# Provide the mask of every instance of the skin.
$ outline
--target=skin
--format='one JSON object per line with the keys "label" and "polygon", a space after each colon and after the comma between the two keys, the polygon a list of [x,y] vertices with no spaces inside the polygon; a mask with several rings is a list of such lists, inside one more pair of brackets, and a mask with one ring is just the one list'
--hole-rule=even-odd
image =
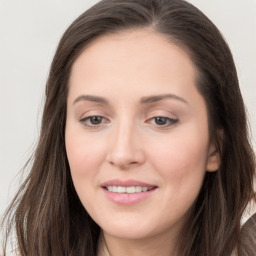
{"label": "skin", "polygon": [[[196,68],[185,51],[151,29],[137,29],[99,37],[84,49],[73,65],[70,79],[67,103],[66,140],[66,149],[72,177],[77,193],[86,210],[102,229],[102,232],[111,256],[140,255],[176,255],[177,238],[190,208],[198,195],[206,171],[215,171],[220,164],[214,146],[209,143],[208,121],[205,101],[196,88]],[[106,198],[101,184],[112,179],[126,180],[133,179],[158,186],[146,199],[130,205],[121,205],[113,202]],[[153,100],[145,100],[145,97],[168,94],[176,95]],[[83,97],[85,95],[101,97],[107,102],[99,102]],[[96,125],[89,116],[102,116],[102,119],[96,118]],[[166,117],[160,125],[155,117]],[[104,250],[99,254],[107,255]]]}

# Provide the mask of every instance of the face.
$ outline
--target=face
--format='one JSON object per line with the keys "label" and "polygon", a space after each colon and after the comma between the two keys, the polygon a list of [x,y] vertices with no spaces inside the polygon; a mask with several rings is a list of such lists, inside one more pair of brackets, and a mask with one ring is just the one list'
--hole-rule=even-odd
{"label": "face", "polygon": [[217,156],[214,155],[214,148],[209,144],[208,122],[206,105],[196,86],[196,69],[189,57],[183,49],[173,44],[164,37],[148,29],[122,32],[114,35],[102,36],[86,47],[73,65],[70,79],[67,103],[66,140],[66,149],[72,177],[76,191],[86,210],[107,235],[116,237],[136,239],[159,235],[170,235],[178,232],[186,219],[186,215],[199,193],[206,170],[213,171],[218,168]]}

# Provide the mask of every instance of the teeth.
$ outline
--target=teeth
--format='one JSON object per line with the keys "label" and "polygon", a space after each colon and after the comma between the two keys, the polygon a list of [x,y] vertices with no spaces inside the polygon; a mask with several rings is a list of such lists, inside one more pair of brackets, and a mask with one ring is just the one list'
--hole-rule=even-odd
{"label": "teeth", "polygon": [[135,193],[135,189],[136,191],[135,187],[127,187],[126,190],[127,193]]}
{"label": "teeth", "polygon": [[142,187],[142,191],[145,192],[148,190],[147,187]]}
{"label": "teeth", "polygon": [[[139,186],[137,186],[135,187],[135,192],[139,193],[139,192],[142,192],[143,191],[143,188]],[[147,189],[147,188],[146,188]],[[146,191],[147,191],[147,190]]]}
{"label": "teeth", "polygon": [[135,193],[146,192],[150,190],[151,189],[147,187],[135,186],[126,187],[120,186],[108,186],[105,188],[109,191],[117,193]]}
{"label": "teeth", "polygon": [[117,189],[117,193],[125,193],[126,191],[125,187],[118,186]]}

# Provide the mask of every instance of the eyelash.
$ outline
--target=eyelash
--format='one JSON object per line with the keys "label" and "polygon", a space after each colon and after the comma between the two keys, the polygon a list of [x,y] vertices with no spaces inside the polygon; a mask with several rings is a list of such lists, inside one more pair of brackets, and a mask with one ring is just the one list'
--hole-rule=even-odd
{"label": "eyelash", "polygon": [[[146,120],[146,123],[150,123],[157,126],[159,128],[167,128],[178,123],[179,120],[163,116],[155,116],[151,118]],[[80,120],[81,123],[88,128],[97,128],[101,127],[104,123],[108,123],[109,121],[108,119],[102,116],[98,115],[93,115],[95,116],[89,116],[84,118]],[[156,123],[160,121],[162,124]],[[94,121],[96,121],[96,123],[93,124]],[[98,120],[99,123],[97,123]],[[95,119],[97,120],[92,120]]]}
{"label": "eyelash", "polygon": [[[176,119],[175,119],[163,116],[155,116],[147,120],[147,123],[152,123],[153,120],[154,123],[153,124],[160,128],[166,128],[176,124],[180,120]],[[164,124],[157,124],[156,122],[157,120],[161,122],[164,121]]]}
{"label": "eyelash", "polygon": [[[93,115],[95,116],[89,116],[81,119],[80,122],[81,123],[85,126],[89,128],[98,128],[104,124],[102,123],[107,123],[109,122],[108,119],[105,118],[105,117],[97,115]],[[93,124],[93,118],[99,118],[101,120],[100,123],[96,124]],[[104,122],[101,121],[104,120]]]}

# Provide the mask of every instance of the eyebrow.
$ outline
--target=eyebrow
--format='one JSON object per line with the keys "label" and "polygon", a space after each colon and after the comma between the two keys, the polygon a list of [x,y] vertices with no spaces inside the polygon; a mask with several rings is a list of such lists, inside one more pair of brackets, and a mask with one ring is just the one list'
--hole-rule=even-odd
{"label": "eyebrow", "polygon": [[152,103],[166,99],[172,99],[177,100],[186,104],[188,104],[188,102],[184,99],[174,94],[164,94],[160,95],[156,95],[144,97],[141,98],[140,103],[144,104],[151,103]]}
{"label": "eyebrow", "polygon": [[103,104],[108,105],[109,103],[106,99],[98,96],[88,95],[82,95],[78,97],[74,100],[73,105],[77,103],[77,102],[84,101],[89,101]]}
{"label": "eyebrow", "polygon": [[[156,95],[143,97],[140,99],[140,103],[143,104],[148,104],[152,103],[166,99],[172,99],[177,100],[186,104],[188,104],[186,100],[174,94],[163,94],[161,95]],[[106,105],[109,105],[109,103],[105,98],[97,96],[89,95],[81,95],[74,100],[73,105],[81,101],[89,101],[99,103]]]}

